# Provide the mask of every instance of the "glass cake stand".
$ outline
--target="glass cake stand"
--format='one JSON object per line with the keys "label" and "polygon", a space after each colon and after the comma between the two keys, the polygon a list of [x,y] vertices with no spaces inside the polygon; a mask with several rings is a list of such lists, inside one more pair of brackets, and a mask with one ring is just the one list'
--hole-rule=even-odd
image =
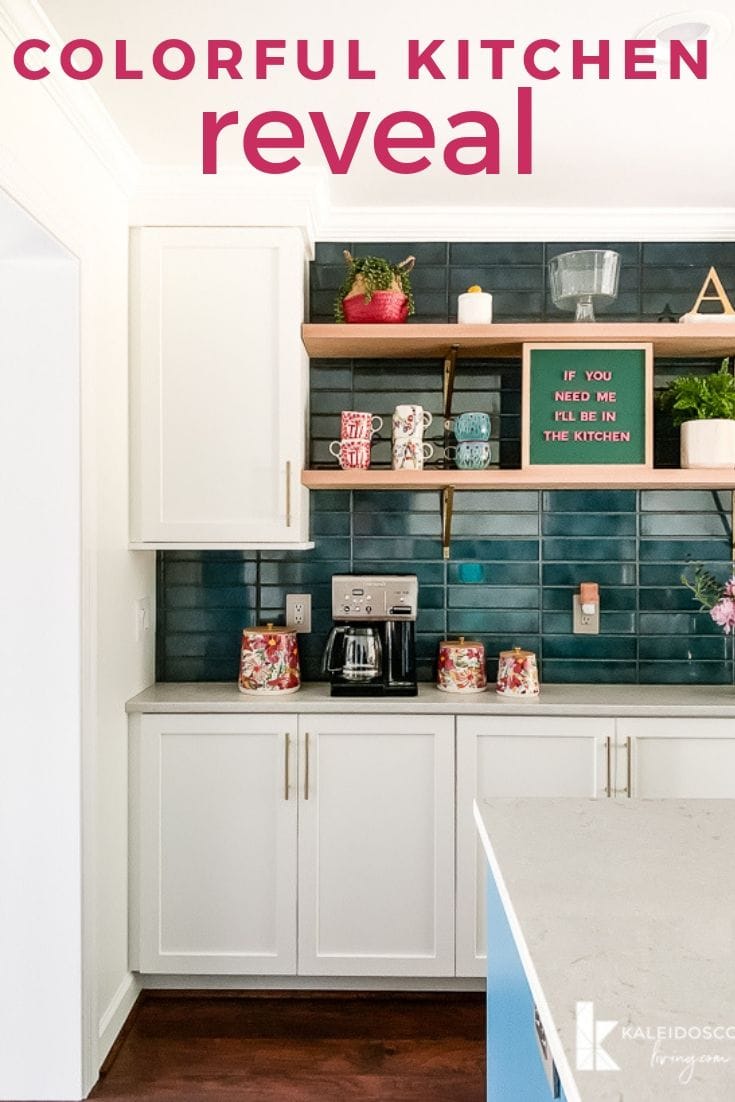
{"label": "glass cake stand", "polygon": [[618,292],[620,255],[612,250],[589,250],[574,251],[558,255],[548,262],[551,294],[554,305],[563,310],[575,310],[575,322],[595,322],[594,304],[614,301]]}

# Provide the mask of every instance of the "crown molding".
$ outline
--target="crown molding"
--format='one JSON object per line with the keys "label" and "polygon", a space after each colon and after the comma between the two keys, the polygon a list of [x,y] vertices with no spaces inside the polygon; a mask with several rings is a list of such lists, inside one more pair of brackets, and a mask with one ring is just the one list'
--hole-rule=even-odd
{"label": "crown molding", "polygon": [[271,177],[243,168],[222,169],[215,175],[204,175],[189,167],[147,165],[141,171],[136,189],[130,200],[130,225],[245,225],[300,226],[307,246],[311,250],[330,214],[327,172],[322,169],[302,168],[299,173],[283,177]]}
{"label": "crown molding", "polygon": [[318,239],[325,241],[410,241],[433,240],[462,241],[585,241],[666,240],[680,241],[735,240],[735,207],[719,208],[623,208],[525,207],[425,207],[333,207],[318,229]]}
{"label": "crown molding", "polygon": [[[135,191],[140,171],[140,162],[116,125],[99,97],[90,84],[66,79],[53,68],[50,75],[37,83],[54,102],[123,192],[129,195]],[[0,0],[0,31],[14,48],[25,39],[37,37],[49,42],[51,56],[58,55],[62,44],[60,37],[36,0]]]}

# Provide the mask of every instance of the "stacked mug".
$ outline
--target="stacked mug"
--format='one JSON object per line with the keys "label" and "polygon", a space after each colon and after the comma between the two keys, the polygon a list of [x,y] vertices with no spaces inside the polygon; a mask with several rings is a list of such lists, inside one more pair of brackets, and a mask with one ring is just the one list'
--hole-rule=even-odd
{"label": "stacked mug", "polygon": [[369,469],[371,459],[371,446],[373,438],[383,425],[382,418],[365,411],[348,410],[341,413],[341,433],[340,440],[332,441],[329,447],[330,454],[337,458],[342,469]]}
{"label": "stacked mug", "polygon": [[445,456],[454,461],[458,469],[480,470],[488,467],[491,459],[490,433],[491,429],[490,415],[483,412],[467,412],[459,415],[454,421],[454,432],[457,442],[456,447],[452,446],[445,449]]}
{"label": "stacked mug", "polygon": [[424,430],[432,423],[432,415],[419,405],[409,404],[402,404],[395,407],[392,420],[392,469],[397,470],[423,470],[425,459],[431,459],[434,450],[432,445],[423,441]]}

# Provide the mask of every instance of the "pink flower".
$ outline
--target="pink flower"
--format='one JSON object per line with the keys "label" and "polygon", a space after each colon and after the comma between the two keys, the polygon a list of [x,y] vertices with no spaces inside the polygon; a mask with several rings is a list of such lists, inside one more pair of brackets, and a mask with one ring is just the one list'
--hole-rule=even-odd
{"label": "pink flower", "polygon": [[711,610],[710,615],[714,622],[723,628],[725,634],[728,634],[735,629],[735,597],[729,595],[722,597]]}
{"label": "pink flower", "polygon": [[735,576],[732,576],[729,581],[725,584],[723,592],[723,596],[733,598],[735,598]]}

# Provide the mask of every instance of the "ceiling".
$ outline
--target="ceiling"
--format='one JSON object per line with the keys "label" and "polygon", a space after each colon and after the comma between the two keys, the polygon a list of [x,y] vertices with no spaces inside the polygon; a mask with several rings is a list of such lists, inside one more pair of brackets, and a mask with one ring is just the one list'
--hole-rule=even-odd
{"label": "ceiling", "polygon": [[[276,4],[223,0],[129,0],[122,4],[97,0],[39,0],[63,41],[82,36],[97,41],[112,60],[115,39],[127,39],[129,63],[146,71],[145,80],[119,82],[110,63],[91,84],[137,156],[146,164],[201,167],[201,113],[239,110],[241,123],[270,108],[298,115],[308,135],[303,164],[321,168],[325,158],[309,126],[308,111],[323,111],[340,148],[356,110],[372,113],[363,143],[348,174],[329,176],[332,201],[339,206],[713,207],[733,207],[735,140],[731,115],[735,94],[735,32],[712,48],[708,81],[664,79],[626,81],[620,77],[621,41],[635,36],[648,23],[682,7],[680,0],[618,0],[612,5],[574,0],[551,6],[546,0],[526,0],[506,5],[468,0],[461,4],[437,0],[350,4],[328,0],[281,0]],[[612,39],[613,77],[575,81],[568,75],[544,82],[530,80],[512,61],[503,81],[492,81],[479,40],[506,38],[524,46],[533,39],[549,37],[563,43],[560,65],[568,70],[568,45],[573,38],[585,39],[591,53],[599,39]],[[438,136],[433,166],[422,174],[401,176],[380,167],[371,146],[374,122],[398,108],[419,111],[430,118]],[[440,150],[452,134],[446,117],[460,110],[483,110],[497,117],[502,135],[501,174],[462,176],[447,171]],[[208,81],[199,69],[186,80],[165,82],[153,73],[150,60],[155,45],[167,38],[184,38],[204,57],[208,38],[235,39],[244,45],[243,80]],[[533,174],[522,176],[515,171],[515,103],[518,84],[533,85]],[[338,72],[325,81],[305,81],[295,71],[295,41],[301,37],[318,46],[324,38],[334,38]],[[446,62],[447,79],[409,81],[405,74],[406,41],[411,38],[447,40],[436,58]],[[251,45],[257,39],[287,39],[287,64],[259,82],[253,78]],[[346,39],[360,39],[363,63],[379,73],[375,81],[344,79]],[[220,165],[246,168],[239,130],[233,127],[220,138]],[[473,43],[470,80],[451,77],[452,47],[461,38]],[[710,0],[710,13],[735,20],[734,0]]]}

